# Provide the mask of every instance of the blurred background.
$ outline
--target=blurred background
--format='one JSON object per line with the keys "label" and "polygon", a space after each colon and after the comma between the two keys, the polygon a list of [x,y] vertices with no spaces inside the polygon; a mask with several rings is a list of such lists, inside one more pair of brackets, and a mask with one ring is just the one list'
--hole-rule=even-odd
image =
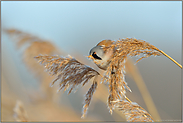
{"label": "blurred background", "polygon": [[[181,64],[182,50],[182,1],[137,1],[133,2],[121,1],[99,1],[101,2],[93,1],[55,1],[49,2],[23,1],[19,2],[15,1],[3,1],[1,4],[1,29],[2,33],[1,42],[1,61],[2,65],[1,84],[1,117],[1,121],[14,121],[21,118],[15,115],[20,113],[15,107],[20,107],[24,109],[27,115],[22,118],[31,121],[55,121],[59,122],[64,121],[125,121],[124,117],[115,111],[111,116],[107,108],[107,95],[105,101],[100,100],[100,96],[106,95],[108,91],[99,87],[94,95],[86,117],[81,120],[82,105],[84,100],[84,96],[91,84],[90,83],[80,89],[75,93],[68,94],[62,91],[57,94],[57,85],[50,89],[50,84],[54,77],[50,77],[33,58],[39,54],[60,55],[65,56],[69,54],[83,63],[89,65],[98,70],[94,64],[86,58],[91,48],[104,39],[118,40],[119,39],[130,37],[144,40],[162,50]],[[162,121],[181,121],[181,69],[174,63],[164,56],[156,57],[152,56],[137,63],[138,70],[142,77],[157,109]],[[148,111],[144,101],[134,81],[130,76],[126,76],[126,80],[133,93],[127,92],[127,96],[134,102],[136,102],[142,107]],[[45,44],[30,43],[31,41],[25,42],[34,36],[39,37]],[[11,34],[15,36],[28,36],[22,41],[24,45],[17,44]],[[4,29],[15,29],[5,33]]]}

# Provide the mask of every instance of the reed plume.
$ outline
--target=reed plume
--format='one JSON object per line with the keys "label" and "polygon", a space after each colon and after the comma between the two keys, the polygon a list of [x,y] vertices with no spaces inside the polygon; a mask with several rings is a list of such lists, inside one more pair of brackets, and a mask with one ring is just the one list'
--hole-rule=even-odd
{"label": "reed plume", "polygon": [[[37,61],[35,61],[34,57],[39,55],[40,54],[46,55],[63,54],[63,51],[60,51],[54,44],[47,40],[42,39],[38,37],[23,31],[21,31],[17,29],[5,29],[4,31],[12,38],[15,43],[17,48],[19,49],[24,48],[23,52],[22,53],[22,58],[27,68],[33,73],[35,77],[39,79],[40,83],[40,88],[45,92],[47,97],[50,97],[54,95],[53,89],[48,86],[51,80],[55,78],[50,77],[47,73],[43,72],[44,71],[44,67],[38,64],[37,65]],[[36,96],[32,95],[30,96],[34,97]]]}
{"label": "reed plume", "polygon": [[[6,29],[5,32],[12,38],[15,43],[17,48],[19,49],[25,47],[26,47],[22,55],[23,55],[23,60],[27,67],[38,77],[43,76],[45,77],[44,73],[42,72],[44,69],[43,67],[38,64],[37,63],[34,59],[33,57],[34,57],[40,54],[47,55],[61,54],[61,52],[54,44],[47,40],[42,39],[38,37],[22,31],[15,29]],[[26,46],[27,44],[27,48]]]}
{"label": "reed plume", "polygon": [[119,111],[121,111],[125,116],[127,121],[130,122],[152,122],[154,121],[151,115],[144,109],[135,102],[131,102],[124,100],[119,100],[112,102],[116,104],[115,105]]}
{"label": "reed plume", "polygon": [[105,46],[106,50],[113,49],[115,50],[115,53],[112,59],[110,59],[111,61],[108,68],[107,69],[104,74],[104,76],[102,82],[104,83],[108,83],[109,88],[108,107],[111,115],[115,106],[112,102],[118,100],[129,100],[126,96],[126,89],[130,91],[131,93],[131,89],[127,86],[127,84],[125,80],[125,62],[130,55],[130,57],[137,56],[141,56],[137,62],[138,62],[144,58],[146,58],[153,55],[154,56],[160,56],[161,54],[156,49],[156,47],[142,40],[139,40],[131,38],[125,38],[127,39],[122,39],[117,41],[113,41],[112,45],[106,47]]}
{"label": "reed plume", "polygon": [[[112,44],[106,47],[104,47],[104,50],[110,50],[110,49],[114,50],[115,53],[112,59],[110,59],[110,63],[109,66],[105,72],[104,75],[102,82],[104,83],[108,83],[109,87],[108,107],[110,110],[111,115],[115,106],[112,102],[111,104],[112,101],[121,100],[127,99],[129,102],[129,100],[126,96],[126,89],[130,91],[131,92],[130,88],[128,87],[124,77],[125,77],[125,62],[127,59],[127,57],[139,56],[140,57],[136,62],[136,63],[145,58],[152,56],[157,56],[164,55],[168,57],[169,58],[171,58],[167,55],[165,55],[165,53],[161,50],[160,50],[156,47],[142,40],[138,40],[134,38],[127,38],[116,41],[112,41]],[[92,59],[94,58],[90,57],[88,57]],[[182,66],[180,65],[178,64],[178,66]],[[175,61],[174,59],[173,63]]]}
{"label": "reed plume", "polygon": [[[70,56],[68,57],[50,56],[45,56],[41,55],[34,58],[36,58],[37,59],[39,63],[43,64],[47,71],[52,75],[56,75],[58,77],[51,83],[51,87],[56,81],[60,81],[60,88],[57,90],[59,91],[63,89],[64,89],[65,92],[68,88],[69,89],[68,94],[70,94],[73,90],[77,88],[77,86],[81,84],[83,86],[91,79],[94,77],[96,77],[100,74],[98,72],[90,67],[83,64],[78,61]],[[91,100],[94,92],[97,87],[97,83],[94,78],[92,86],[90,88],[85,96],[85,102],[83,108],[83,117],[84,117],[86,113]]]}

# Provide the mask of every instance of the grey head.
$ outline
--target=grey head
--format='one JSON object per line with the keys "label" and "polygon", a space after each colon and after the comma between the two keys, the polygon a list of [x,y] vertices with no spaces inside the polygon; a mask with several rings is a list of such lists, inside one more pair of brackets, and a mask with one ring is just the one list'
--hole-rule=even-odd
{"label": "grey head", "polygon": [[102,60],[102,57],[104,54],[102,47],[103,46],[96,46],[94,47],[90,50],[89,55],[92,55],[94,59],[98,60]]}

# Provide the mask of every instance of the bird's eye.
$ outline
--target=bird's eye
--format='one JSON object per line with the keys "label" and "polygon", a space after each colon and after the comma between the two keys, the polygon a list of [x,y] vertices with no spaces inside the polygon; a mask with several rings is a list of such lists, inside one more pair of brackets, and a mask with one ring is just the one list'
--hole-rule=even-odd
{"label": "bird's eye", "polygon": [[93,52],[92,56],[96,59],[101,60],[103,60],[101,58],[97,56],[96,52]]}

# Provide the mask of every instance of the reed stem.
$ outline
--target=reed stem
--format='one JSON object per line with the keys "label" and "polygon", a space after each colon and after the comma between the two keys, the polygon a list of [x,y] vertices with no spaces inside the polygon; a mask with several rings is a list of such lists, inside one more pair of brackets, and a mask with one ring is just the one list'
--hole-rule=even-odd
{"label": "reed stem", "polygon": [[168,55],[164,52],[161,50],[157,50],[172,61],[182,69],[182,65],[181,65]]}

